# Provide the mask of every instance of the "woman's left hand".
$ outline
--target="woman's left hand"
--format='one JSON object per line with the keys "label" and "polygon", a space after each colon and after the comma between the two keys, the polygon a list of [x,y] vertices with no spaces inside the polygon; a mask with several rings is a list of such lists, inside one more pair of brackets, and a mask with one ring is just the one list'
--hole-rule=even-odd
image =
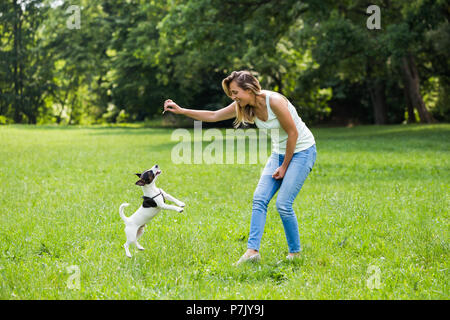
{"label": "woman's left hand", "polygon": [[277,168],[273,174],[272,177],[273,178],[279,180],[277,179],[282,179],[284,177],[286,170],[283,166],[281,166]]}

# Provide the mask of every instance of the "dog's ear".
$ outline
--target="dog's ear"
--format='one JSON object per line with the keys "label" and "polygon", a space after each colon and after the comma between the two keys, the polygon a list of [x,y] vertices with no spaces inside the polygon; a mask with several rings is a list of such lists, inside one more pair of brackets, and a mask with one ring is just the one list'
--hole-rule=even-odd
{"label": "dog's ear", "polygon": [[144,186],[145,184],[145,182],[141,179],[139,180],[134,184],[141,186]]}
{"label": "dog's ear", "polygon": [[139,173],[134,174],[136,175],[140,178],[141,178],[141,174]]}

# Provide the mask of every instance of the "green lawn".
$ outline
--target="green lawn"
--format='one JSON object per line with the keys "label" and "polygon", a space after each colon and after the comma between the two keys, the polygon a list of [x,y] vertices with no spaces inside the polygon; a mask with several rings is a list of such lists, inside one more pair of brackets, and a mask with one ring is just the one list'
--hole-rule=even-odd
{"label": "green lawn", "polygon": [[[128,127],[62,127],[0,126],[0,299],[449,299],[449,186],[450,124],[441,125],[365,126],[350,128],[311,129],[317,140],[317,161],[294,205],[299,223],[303,257],[297,262],[286,262],[287,246],[282,225],[273,200],[270,204],[261,250],[261,264],[236,267],[231,266],[245,252],[250,222],[252,196],[264,164],[173,164],[170,152],[178,142],[171,140],[172,129]],[[118,211],[121,202],[131,203],[125,212],[128,216],[140,206],[142,193],[133,174],[149,168],[157,162],[163,170],[157,185],[187,204],[183,214],[166,210],[151,221],[140,242],[147,250],[141,252],[132,247],[133,258],[126,258],[122,245],[126,241]]]}

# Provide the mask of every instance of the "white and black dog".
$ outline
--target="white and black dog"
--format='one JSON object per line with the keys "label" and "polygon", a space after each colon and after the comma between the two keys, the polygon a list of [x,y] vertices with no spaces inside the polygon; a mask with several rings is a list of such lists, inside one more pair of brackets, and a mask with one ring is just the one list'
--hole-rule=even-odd
{"label": "white and black dog", "polygon": [[[143,203],[135,213],[129,217],[124,216],[124,208],[128,206],[128,203],[123,203],[119,209],[119,213],[125,224],[125,232],[127,240],[124,246],[127,257],[131,257],[129,250],[129,245],[134,243],[139,250],[145,250],[137,241],[142,235],[146,224],[163,209],[173,210],[181,213],[185,204],[155,186],[155,182],[161,171],[157,164],[150,169],[145,171],[141,174],[137,173],[136,175],[140,178],[135,184],[141,186],[144,194],[143,199],[144,199]],[[165,204],[166,199],[170,201],[175,202],[177,206]]]}

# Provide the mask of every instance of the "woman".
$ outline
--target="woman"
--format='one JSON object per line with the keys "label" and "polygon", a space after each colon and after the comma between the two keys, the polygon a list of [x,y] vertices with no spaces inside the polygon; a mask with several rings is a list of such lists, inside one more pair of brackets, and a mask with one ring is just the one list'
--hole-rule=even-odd
{"label": "woman", "polygon": [[266,219],[267,207],[269,202],[277,191],[276,207],[279,213],[283,224],[289,250],[287,260],[298,256],[301,249],[297,219],[292,206],[294,201],[316,160],[316,149],[314,137],[298,115],[293,105],[283,95],[267,90],[262,90],[257,79],[249,71],[234,71],[222,81],[223,90],[234,102],[222,109],[214,111],[197,110],[182,108],[170,99],[165,101],[163,110],[187,116],[196,120],[207,122],[213,122],[236,118],[234,123],[236,127],[243,123],[255,123],[258,128],[268,129],[269,134],[274,129],[278,129],[278,134],[272,134],[272,152],[263,171],[253,196],[252,217],[247,250],[235,265],[247,261],[257,261],[261,259],[259,252],[261,240]]}

